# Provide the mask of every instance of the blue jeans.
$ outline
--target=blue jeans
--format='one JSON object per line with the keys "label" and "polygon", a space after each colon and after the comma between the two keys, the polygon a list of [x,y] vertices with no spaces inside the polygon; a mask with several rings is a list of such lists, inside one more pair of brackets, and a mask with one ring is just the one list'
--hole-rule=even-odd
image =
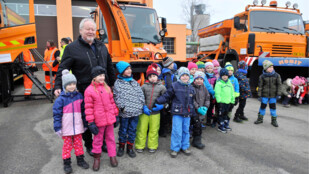
{"label": "blue jeans", "polygon": [[264,116],[266,111],[267,103],[269,103],[270,111],[271,116],[273,117],[277,117],[276,110],[276,100],[277,102],[276,98],[270,98],[262,97],[261,100],[261,106],[259,110],[260,115],[263,115]]}
{"label": "blue jeans", "polygon": [[133,144],[134,144],[136,135],[136,130],[138,122],[139,117],[137,115],[136,117],[124,118],[120,117],[120,125],[118,133],[119,137],[119,142],[122,143],[126,143],[127,141]]}
{"label": "blue jeans", "polygon": [[185,150],[189,148],[190,146],[190,141],[189,143],[190,135],[189,131],[190,123],[190,117],[185,117],[177,115],[173,115],[172,124],[171,146],[171,150],[174,151],[178,152],[181,150],[179,149]]}

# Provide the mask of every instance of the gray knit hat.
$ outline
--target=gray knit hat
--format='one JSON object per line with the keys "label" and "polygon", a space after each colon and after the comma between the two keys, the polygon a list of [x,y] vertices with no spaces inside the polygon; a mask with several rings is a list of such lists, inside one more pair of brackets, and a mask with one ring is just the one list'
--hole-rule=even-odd
{"label": "gray knit hat", "polygon": [[74,83],[76,84],[77,82],[76,77],[72,74],[66,69],[65,68],[62,72],[62,84],[65,91],[66,86],[70,84],[70,83]]}
{"label": "gray knit hat", "polygon": [[271,62],[272,61],[267,60],[263,61],[263,68],[265,72],[270,66],[273,66],[273,63]]}
{"label": "gray knit hat", "polygon": [[205,78],[205,74],[201,71],[196,71],[194,75],[194,80],[198,78],[206,79]]}
{"label": "gray knit hat", "polygon": [[165,67],[166,68],[174,62],[173,58],[169,57],[165,57],[162,62],[164,68]]}
{"label": "gray knit hat", "polygon": [[190,75],[190,70],[189,72],[188,68],[184,67],[180,67],[178,71],[179,79],[182,75],[187,74],[189,77]]}

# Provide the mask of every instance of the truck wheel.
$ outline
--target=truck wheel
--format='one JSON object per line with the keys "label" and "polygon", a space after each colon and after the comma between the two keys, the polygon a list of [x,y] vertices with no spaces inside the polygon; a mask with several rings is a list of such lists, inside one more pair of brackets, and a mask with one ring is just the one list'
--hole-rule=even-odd
{"label": "truck wheel", "polygon": [[8,69],[5,69],[1,70],[1,75],[0,79],[1,83],[0,82],[1,86],[1,96],[3,104],[4,107],[8,107],[8,103],[10,102],[12,98],[11,97],[11,91],[12,87],[10,75],[10,71]]}
{"label": "truck wheel", "polygon": [[257,93],[257,89],[258,85],[259,77],[261,75],[262,71],[262,67],[259,67],[258,64],[258,60],[256,60],[251,67],[250,74],[250,78],[249,76],[250,80],[249,81],[251,90],[253,97],[258,97]]}
{"label": "truck wheel", "polygon": [[234,72],[236,72],[238,68],[238,64],[237,60],[232,60],[230,61],[234,69]]}

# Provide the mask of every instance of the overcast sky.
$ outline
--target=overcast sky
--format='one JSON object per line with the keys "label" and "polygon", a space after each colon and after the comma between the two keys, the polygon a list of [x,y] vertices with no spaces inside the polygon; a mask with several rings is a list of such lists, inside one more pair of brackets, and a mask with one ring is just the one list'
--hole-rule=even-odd
{"label": "overcast sky", "polygon": [[[210,13],[210,24],[218,22],[225,19],[232,18],[236,14],[245,10],[245,8],[248,4],[252,4],[253,0],[202,0],[200,1],[205,2],[206,6],[206,13]],[[155,9],[157,10],[158,16],[167,18],[167,23],[180,24],[185,24],[186,22],[183,16],[183,12],[182,3],[184,3],[184,0],[153,0],[153,4]],[[309,20],[309,0],[290,0],[291,4],[298,3],[299,8],[301,12],[304,20]],[[278,7],[285,7],[286,0],[277,0],[278,4]],[[267,0],[267,4],[269,4],[270,0]],[[261,0],[259,0],[260,5]]]}

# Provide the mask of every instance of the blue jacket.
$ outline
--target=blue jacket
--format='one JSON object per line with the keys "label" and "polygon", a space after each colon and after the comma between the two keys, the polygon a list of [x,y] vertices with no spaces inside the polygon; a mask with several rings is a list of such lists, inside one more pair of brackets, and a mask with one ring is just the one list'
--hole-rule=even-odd
{"label": "blue jacket", "polygon": [[239,85],[240,99],[244,99],[248,98],[252,96],[250,87],[249,82],[246,76],[246,73],[242,72],[240,71],[242,70],[238,70],[235,75],[236,78],[238,79]]}
{"label": "blue jacket", "polygon": [[168,89],[165,93],[156,99],[157,104],[162,104],[167,103],[170,99],[172,100],[172,104],[171,111],[172,115],[179,115],[185,117],[189,117],[196,116],[195,108],[194,107],[195,91],[193,86],[189,85],[184,85],[178,81],[173,83],[172,82],[172,87]]}
{"label": "blue jacket", "polygon": [[83,98],[82,94],[76,91],[72,92],[66,92],[62,91],[60,95],[55,101],[53,108],[54,128],[55,132],[62,130],[62,135],[65,136],[70,136],[80,134],[84,132],[84,128],[87,124],[86,120],[85,119],[85,114],[81,111],[83,111],[82,106]]}
{"label": "blue jacket", "polygon": [[235,93],[234,94],[235,98],[238,97],[239,97],[239,85],[238,81],[236,77],[235,78],[233,74],[232,76],[229,77],[229,79],[231,82],[234,88]]}
{"label": "blue jacket", "polygon": [[212,96],[214,99],[215,95],[215,90],[214,92],[213,88],[206,77],[205,75],[204,84],[205,86],[208,91]]}
{"label": "blue jacket", "polygon": [[162,71],[162,73],[164,81],[165,86],[168,90],[171,87],[173,82],[177,81],[176,75],[175,74],[171,69],[167,68],[163,68]]}

